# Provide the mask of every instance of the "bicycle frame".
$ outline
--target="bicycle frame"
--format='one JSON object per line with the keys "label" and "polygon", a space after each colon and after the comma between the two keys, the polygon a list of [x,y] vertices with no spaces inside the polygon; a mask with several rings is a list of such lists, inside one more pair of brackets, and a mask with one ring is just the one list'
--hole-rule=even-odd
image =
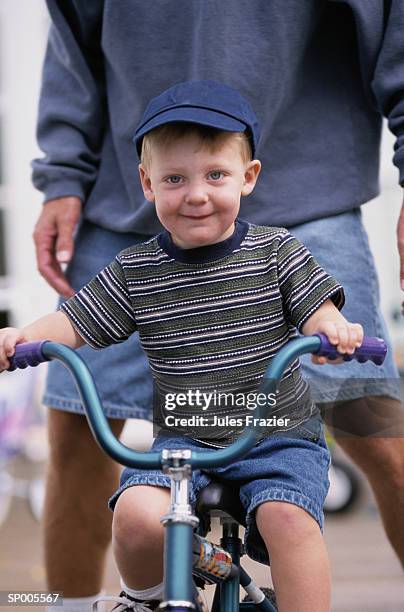
{"label": "bicycle frame", "polygon": [[[205,452],[166,449],[160,452],[138,452],[125,446],[113,435],[103,411],[96,387],[87,366],[78,354],[66,346],[50,342],[43,342],[26,349],[26,355],[22,344],[20,360],[13,367],[24,367],[53,359],[61,361],[72,373],[79,391],[90,428],[100,448],[121,465],[143,469],[161,469],[171,477],[171,502],[168,512],[162,519],[165,529],[164,576],[164,600],[160,607],[175,612],[186,612],[194,608],[193,557],[194,531],[199,522],[190,505],[189,486],[192,469],[225,466],[246,455],[258,440],[259,428],[252,425],[264,415],[265,407],[258,405],[252,413],[253,418],[237,441],[227,447]],[[274,393],[286,368],[294,360],[305,353],[314,353],[336,357],[336,349],[321,335],[297,338],[286,344],[272,360],[257,392]],[[232,556],[232,563],[228,571],[217,577],[221,585],[221,612],[234,612],[239,609],[239,583],[246,587],[252,579],[239,567],[241,543],[238,537],[238,525],[234,522],[225,527],[225,541]],[[375,338],[367,338],[355,357],[360,361],[371,359],[376,363],[382,363],[387,350],[382,340]],[[266,612],[277,612],[267,599],[253,604]],[[349,360],[354,356],[344,356]]]}
{"label": "bicycle frame", "polygon": [[[247,454],[257,441],[259,429],[250,424],[235,443],[228,447],[215,450],[208,453],[200,453],[196,451],[175,450],[141,453],[128,448],[115,438],[104,415],[97,390],[87,367],[79,355],[67,347],[50,342],[45,342],[42,348],[43,354],[50,359],[57,359],[66,365],[73,374],[80,393],[88,422],[92,432],[99,446],[115,460],[121,464],[142,469],[163,469],[171,478],[171,501],[169,511],[162,519],[165,529],[164,573],[165,577],[164,601],[161,606],[174,612],[186,612],[195,608],[194,599],[194,585],[192,576],[193,560],[192,548],[194,530],[199,521],[193,514],[189,499],[189,483],[192,469],[222,466],[226,465]],[[271,393],[275,391],[285,369],[292,361],[303,354],[315,352],[320,346],[320,339],[314,336],[296,339],[290,342],[275,356],[265,374],[259,392]],[[226,578],[221,585],[221,612],[233,612],[239,608],[239,594],[240,572],[233,570],[233,576]],[[261,418],[264,410],[260,405],[253,412],[254,417]],[[233,550],[233,566],[238,565],[239,551]],[[268,601],[268,606],[262,606],[269,612],[275,610]],[[243,574],[243,582],[249,579],[248,575]]]}

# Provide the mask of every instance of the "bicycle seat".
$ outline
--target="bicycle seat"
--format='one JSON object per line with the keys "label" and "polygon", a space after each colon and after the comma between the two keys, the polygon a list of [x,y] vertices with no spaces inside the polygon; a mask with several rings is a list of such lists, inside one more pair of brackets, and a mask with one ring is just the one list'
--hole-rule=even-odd
{"label": "bicycle seat", "polygon": [[246,523],[245,511],[240,500],[239,491],[227,484],[225,485],[218,481],[216,481],[203,488],[199,495],[196,507],[197,514],[209,514],[212,516],[223,516],[223,513],[229,514],[232,518],[245,527]]}

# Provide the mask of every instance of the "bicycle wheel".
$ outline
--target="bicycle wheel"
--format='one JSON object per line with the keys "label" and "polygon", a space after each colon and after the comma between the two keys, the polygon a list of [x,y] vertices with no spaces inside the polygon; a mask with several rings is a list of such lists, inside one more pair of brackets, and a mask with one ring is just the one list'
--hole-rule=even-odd
{"label": "bicycle wheel", "polygon": [[333,459],[329,472],[330,488],[324,504],[324,511],[329,514],[343,513],[349,511],[355,504],[359,496],[360,490],[360,484],[358,476],[351,467],[347,464],[338,460]]}

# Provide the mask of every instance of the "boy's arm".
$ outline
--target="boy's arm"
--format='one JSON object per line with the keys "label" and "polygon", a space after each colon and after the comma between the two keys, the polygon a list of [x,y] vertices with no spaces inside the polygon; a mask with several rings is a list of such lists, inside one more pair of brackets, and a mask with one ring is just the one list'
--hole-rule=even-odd
{"label": "boy's arm", "polygon": [[61,310],[43,317],[21,329],[13,328],[8,328],[0,329],[0,372],[8,368],[10,364],[8,358],[14,354],[16,344],[27,342],[47,340],[65,344],[73,348],[78,348],[86,343],[83,338],[78,334],[68,318]]}
{"label": "boy's arm", "polygon": [[[351,354],[363,343],[363,329],[361,325],[352,323],[346,320],[330,299],[328,299],[308,318],[302,327],[302,333],[305,335],[311,335],[317,333],[324,333],[332,344],[337,346],[337,350],[341,353],[346,353]],[[333,363],[331,364],[339,363],[341,360],[328,361],[327,358],[312,355],[312,361],[317,364]]]}

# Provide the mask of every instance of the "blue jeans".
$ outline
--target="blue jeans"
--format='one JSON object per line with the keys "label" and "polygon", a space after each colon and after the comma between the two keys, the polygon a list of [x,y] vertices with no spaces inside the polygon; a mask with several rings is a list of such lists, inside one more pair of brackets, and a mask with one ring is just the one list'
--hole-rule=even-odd
{"label": "blue jeans", "polygon": [[301,357],[303,375],[311,384],[311,393],[313,400],[319,403],[349,400],[372,395],[379,396],[384,395],[400,399],[400,387],[398,370],[394,362],[390,337],[380,309],[379,285],[373,257],[369,246],[367,234],[362,222],[360,208],[350,212],[293,227],[289,230],[307,246],[314,257],[325,270],[339,281],[344,288],[346,300],[342,313],[349,321],[363,325],[365,335],[385,338],[390,349],[382,366],[377,366],[371,361],[361,364],[355,361],[336,366],[326,365],[319,367],[313,364],[309,355]]}
{"label": "blue jeans", "polygon": [[[350,212],[292,227],[290,231],[307,246],[319,263],[343,285],[346,293],[346,304],[343,313],[349,320],[363,324],[366,335],[383,337],[389,341],[386,327],[380,311],[378,282],[373,260],[362,223],[360,210],[356,209]],[[127,342],[98,351],[85,346],[79,350],[94,376],[107,417],[115,418],[140,418],[151,419],[152,385],[148,363],[135,333]],[[398,375],[390,350],[383,366],[376,366],[372,363],[360,364],[354,362],[338,366],[312,366],[309,355],[302,358],[303,375],[312,380],[312,396],[318,402],[353,399],[369,395],[384,395],[399,398]],[[119,251],[149,237],[130,234],[116,234],[85,221],[80,228],[76,242],[75,256],[68,269],[67,274],[74,288],[78,290],[113,259]],[[81,402],[71,376],[62,365],[52,361],[49,367],[44,403],[49,406],[70,412],[83,413]]]}
{"label": "blue jeans", "polygon": [[[323,505],[329,487],[328,472],[330,457],[324,437],[320,418],[313,418],[297,428],[290,431],[263,439],[243,458],[225,467],[193,471],[190,489],[191,504],[194,508],[199,492],[213,480],[219,480],[238,490],[245,511],[247,528],[245,534],[246,552],[251,558],[262,563],[268,563],[268,557],[265,545],[257,528],[255,520],[255,513],[258,506],[268,501],[281,501],[293,504],[305,510],[323,529]],[[142,485],[170,487],[170,479],[160,471],[149,471],[126,468],[122,473],[120,487],[111,499],[109,505],[113,509],[120,494],[129,487]],[[151,449],[158,450],[165,448],[189,448],[205,452],[213,450],[204,444],[185,437],[168,437],[158,436]]]}
{"label": "blue jeans", "polygon": [[[103,350],[98,351],[86,346],[77,350],[88,366],[96,382],[97,388],[107,416],[120,419],[133,418],[151,418],[150,408],[152,404],[152,381],[148,362],[139,342],[138,334],[134,333],[125,343],[111,346]],[[120,234],[106,230],[88,222],[84,222],[79,229],[76,240],[74,257],[67,270],[66,274],[73,288],[77,291],[115,258],[120,251],[134,244],[146,241],[150,237],[132,234]],[[46,389],[43,402],[48,406],[70,412],[83,414],[80,398],[71,375],[60,363],[54,361],[49,364]]]}

